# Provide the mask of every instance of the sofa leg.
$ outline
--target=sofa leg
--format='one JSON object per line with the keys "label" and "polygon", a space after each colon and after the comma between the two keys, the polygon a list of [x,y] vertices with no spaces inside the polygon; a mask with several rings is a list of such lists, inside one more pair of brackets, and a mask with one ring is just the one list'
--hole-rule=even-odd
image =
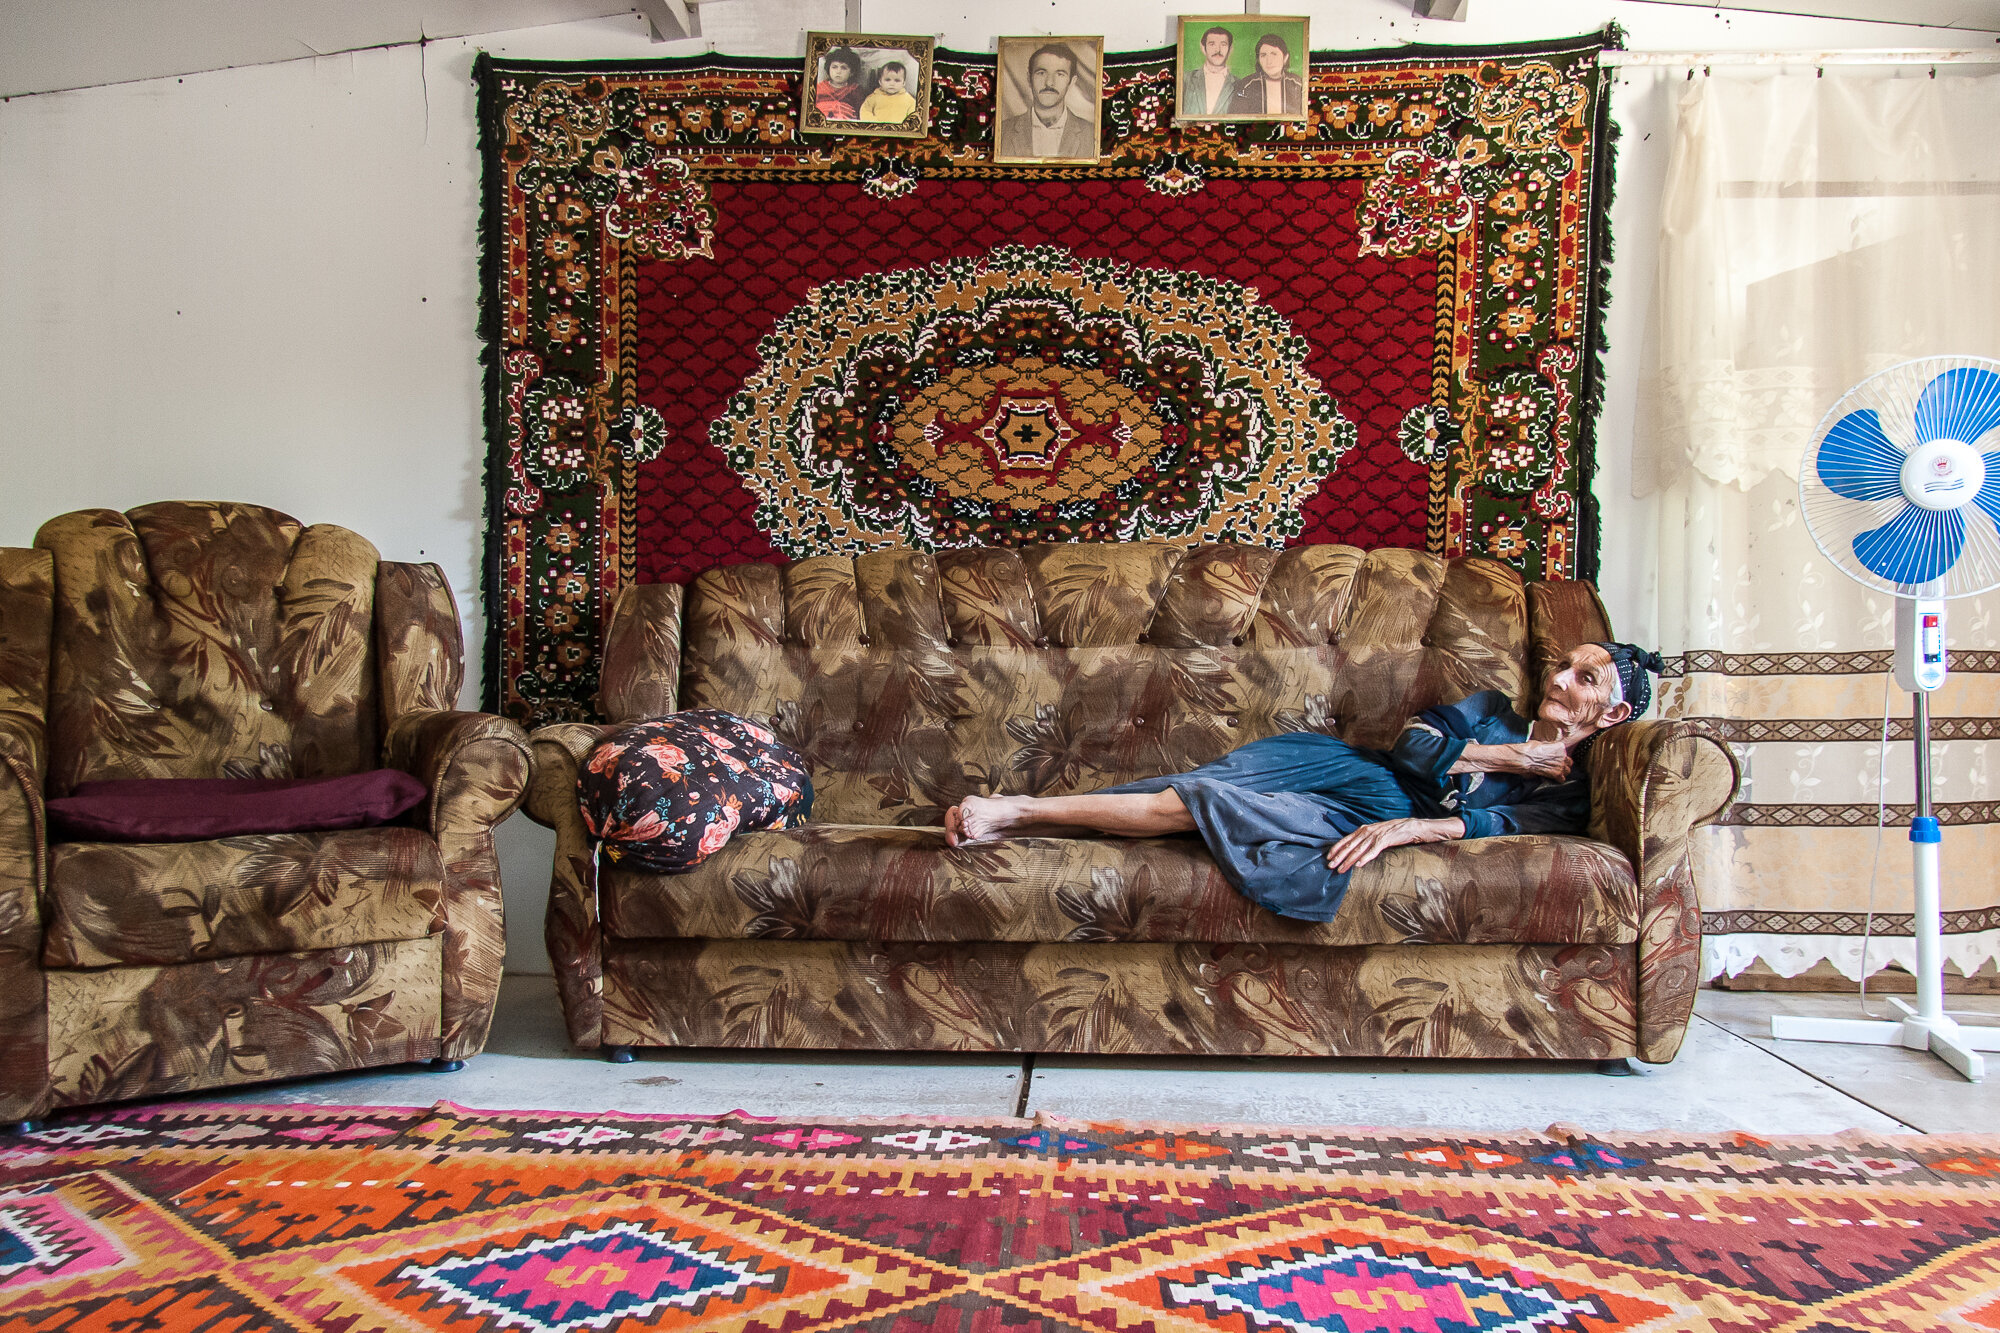
{"label": "sofa leg", "polygon": [[425,1061],[425,1067],[429,1072],[440,1073],[454,1073],[463,1069],[466,1063],[462,1060],[439,1057]]}
{"label": "sofa leg", "polygon": [[41,1122],[25,1119],[6,1125],[7,1132],[16,1136],[22,1136],[34,1133],[42,1128]]}
{"label": "sofa leg", "polygon": [[1597,1072],[1602,1075],[1616,1077],[1632,1077],[1643,1076],[1643,1071],[1628,1057],[1617,1058],[1597,1061]]}
{"label": "sofa leg", "polygon": [[605,1056],[608,1061],[615,1064],[625,1064],[633,1062],[636,1057],[631,1047],[624,1045],[614,1045],[605,1048]]}

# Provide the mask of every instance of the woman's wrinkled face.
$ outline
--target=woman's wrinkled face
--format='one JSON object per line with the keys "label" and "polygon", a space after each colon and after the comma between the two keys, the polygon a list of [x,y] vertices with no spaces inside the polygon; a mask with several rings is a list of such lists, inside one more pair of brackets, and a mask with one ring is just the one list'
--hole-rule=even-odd
{"label": "woman's wrinkled face", "polygon": [[1537,716],[1567,731],[1591,730],[1612,724],[1630,715],[1630,706],[1622,701],[1612,703],[1617,684],[1616,666],[1607,650],[1595,643],[1576,646],[1550,673],[1544,685]]}

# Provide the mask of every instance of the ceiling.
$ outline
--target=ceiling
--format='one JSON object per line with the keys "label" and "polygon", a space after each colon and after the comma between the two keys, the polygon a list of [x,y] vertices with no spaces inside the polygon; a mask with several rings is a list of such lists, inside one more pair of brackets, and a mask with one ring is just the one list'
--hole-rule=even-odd
{"label": "ceiling", "polygon": [[638,0],[0,0],[0,95],[9,96],[268,63],[377,46],[541,26],[635,11]]}
{"label": "ceiling", "polygon": [[1853,19],[1908,25],[1920,25],[1988,32],[2000,31],[2000,0],[1732,0],[1727,5],[1698,0],[1650,0],[1654,3],[1669,3],[1711,10],[1738,9],[1804,16]]}
{"label": "ceiling", "polygon": [[[694,26],[686,0],[0,0],[0,96],[13,96],[279,61],[438,37],[455,37],[643,12],[665,36],[678,37]],[[1727,6],[1688,0],[1649,0],[1713,10],[1740,9],[2000,32],[2000,0],[1735,0]],[[1472,11],[1515,4],[1520,0],[1468,0]]]}

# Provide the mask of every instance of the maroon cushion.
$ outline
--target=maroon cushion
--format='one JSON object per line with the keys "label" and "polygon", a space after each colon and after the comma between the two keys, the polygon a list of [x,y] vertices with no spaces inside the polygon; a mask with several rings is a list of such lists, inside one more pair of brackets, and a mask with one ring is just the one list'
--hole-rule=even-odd
{"label": "maroon cushion", "polygon": [[424,783],[398,770],[380,769],[347,775],[293,780],[174,779],[100,781],[80,784],[70,796],[50,800],[45,804],[56,835],[74,841],[164,842],[202,840],[240,834],[322,831],[371,826],[388,822],[421,803],[428,794]]}

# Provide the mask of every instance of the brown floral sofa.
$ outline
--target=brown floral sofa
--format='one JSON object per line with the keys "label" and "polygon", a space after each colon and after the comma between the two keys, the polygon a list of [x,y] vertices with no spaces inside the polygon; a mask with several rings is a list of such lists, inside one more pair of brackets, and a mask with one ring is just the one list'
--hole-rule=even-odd
{"label": "brown floral sofa", "polygon": [[[43,526],[32,549],[0,549],[0,1120],[26,1120],[58,1107],[415,1060],[458,1061],[484,1045],[502,967],[502,906],[491,829],[520,802],[530,773],[525,735],[508,720],[454,710],[462,679],[462,642],[452,594],[436,565],[386,562],[357,534],[244,504],[169,503],[67,514]],[[175,777],[305,778],[379,768],[399,768],[424,782],[430,797],[400,824],[327,833],[288,833],[169,843],[49,842],[43,802],[90,780]]]}
{"label": "brown floral sofa", "polygon": [[1689,828],[1719,813],[1734,793],[1737,769],[1727,747],[1688,723],[1637,721],[1595,742],[1593,837],[1509,837],[1396,849],[1356,874],[1337,920],[1322,925],[1278,918],[1235,894],[1196,839],[1020,839],[952,850],[942,840],[941,812],[967,792],[1063,793],[1194,766],[1257,736],[1306,727],[1381,746],[1423,707],[1494,686],[1527,703],[1547,662],[1611,631],[1588,583],[1529,583],[1492,561],[1327,545],[1290,549],[1128,543],[875,554],[713,568],[688,585],[628,586],[615,604],[604,648],[600,708],[613,721],[708,705],[762,720],[810,757],[818,796],[808,827],[741,835],[693,872],[665,878],[594,863],[574,798],[578,764],[605,727],[567,722],[536,731],[529,813],[559,834],[546,932],[572,1041],[581,1046],[728,1046],[1154,1053],[1671,1059],[1683,1038],[1698,980],[1699,916],[1687,853]]}

